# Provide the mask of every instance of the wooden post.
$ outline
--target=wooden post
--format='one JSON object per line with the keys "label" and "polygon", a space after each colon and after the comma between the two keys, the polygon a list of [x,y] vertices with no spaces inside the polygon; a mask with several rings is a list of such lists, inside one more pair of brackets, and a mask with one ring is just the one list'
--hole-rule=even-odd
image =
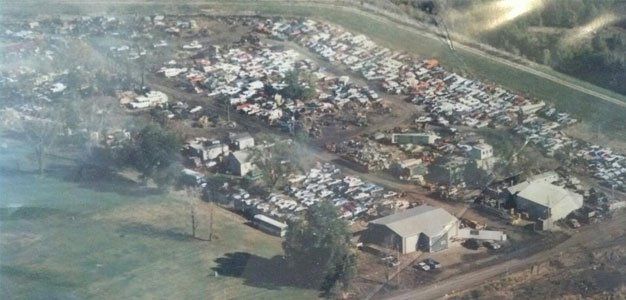
{"label": "wooden post", "polygon": [[208,200],[209,204],[209,236],[207,240],[212,241],[213,235],[213,229],[214,209],[214,204],[215,192],[214,187],[211,187],[209,194],[210,195]]}
{"label": "wooden post", "polygon": [[192,232],[192,237],[195,238],[196,238],[196,228],[195,215],[195,211],[192,203],[191,208],[191,214]]}
{"label": "wooden post", "polygon": [[227,107],[227,122],[229,125],[231,121],[230,118],[230,103],[229,101],[225,103]]}
{"label": "wooden post", "polygon": [[397,288],[401,287],[400,286],[400,277],[401,265],[400,260],[401,250],[399,247],[397,254],[397,268],[395,276],[396,276],[397,280]]}
{"label": "wooden post", "polygon": [[213,235],[213,227],[214,211],[214,207],[212,199],[211,200],[209,203],[210,214],[209,227],[209,241],[212,241]]}

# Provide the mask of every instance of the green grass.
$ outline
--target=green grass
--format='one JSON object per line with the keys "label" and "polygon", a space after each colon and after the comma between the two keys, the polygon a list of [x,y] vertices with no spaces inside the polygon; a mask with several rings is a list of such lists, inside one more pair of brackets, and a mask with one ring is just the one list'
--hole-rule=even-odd
{"label": "green grass", "polygon": [[[251,299],[288,299],[315,298],[318,292],[282,284],[272,284],[270,258],[282,255],[280,240],[262,233],[244,224],[243,219],[221,209],[215,211],[214,231],[218,238],[212,242],[195,240],[188,237],[189,227],[188,207],[175,196],[154,194],[141,197],[123,192],[124,184],[118,190],[98,189],[91,185],[83,186],[56,176],[41,176],[28,172],[14,172],[15,160],[21,159],[21,169],[31,169],[31,165],[24,161],[25,150],[10,142],[11,152],[0,152],[0,259],[0,299],[135,299],[221,299],[228,298]],[[249,253],[254,257],[240,276],[223,275],[215,277],[212,269],[220,265],[215,260],[235,251]],[[206,204],[198,207],[199,234],[206,236],[207,226]]]}

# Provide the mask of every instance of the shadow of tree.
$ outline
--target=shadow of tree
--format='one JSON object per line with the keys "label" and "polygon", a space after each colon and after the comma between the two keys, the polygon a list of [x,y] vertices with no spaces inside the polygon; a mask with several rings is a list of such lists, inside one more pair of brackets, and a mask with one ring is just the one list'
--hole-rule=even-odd
{"label": "shadow of tree", "polygon": [[53,177],[65,181],[78,183],[81,188],[90,189],[99,192],[107,192],[116,193],[123,196],[143,197],[162,194],[163,190],[152,187],[148,187],[122,176],[111,170],[101,169],[84,169],[82,172],[79,167],[71,165],[57,164],[50,164],[46,169],[46,176]]}
{"label": "shadow of tree", "polygon": [[[164,190],[146,186],[122,176],[118,174],[112,169],[90,167],[82,168],[72,161],[61,159],[50,162],[46,165],[43,176],[67,182],[77,183],[82,188],[90,189],[99,192],[107,192],[116,193],[123,196],[143,197],[162,194]],[[28,167],[8,166],[4,165],[0,167],[0,176],[19,176],[27,178],[34,176],[40,176],[37,170]]]}
{"label": "shadow of tree", "polygon": [[218,276],[223,276],[236,277],[244,279],[244,284],[250,286],[259,287],[272,290],[277,290],[283,287],[293,287],[315,289],[319,289],[321,282],[314,278],[306,278],[306,269],[299,272],[289,269],[283,256],[278,255],[271,258],[266,258],[245,252],[226,253],[224,256],[216,259],[217,266],[212,268],[212,271],[217,272]]}
{"label": "shadow of tree", "polygon": [[138,223],[131,223],[120,226],[116,231],[119,234],[123,236],[129,234],[142,235],[155,238],[168,239],[178,241],[191,241],[196,240],[188,234],[179,230],[173,229],[162,229],[155,227],[151,225]]}
{"label": "shadow of tree", "polygon": [[4,221],[15,220],[29,220],[42,219],[50,217],[74,217],[78,215],[73,213],[72,213],[58,209],[45,207],[5,207],[0,209],[0,220]]}
{"label": "shadow of tree", "polygon": [[2,265],[0,268],[0,275],[3,276],[17,278],[28,281],[34,281],[43,282],[54,286],[74,288],[80,285],[81,278],[73,274],[69,274],[51,270],[42,268],[32,268],[26,265],[25,266],[19,265]]}

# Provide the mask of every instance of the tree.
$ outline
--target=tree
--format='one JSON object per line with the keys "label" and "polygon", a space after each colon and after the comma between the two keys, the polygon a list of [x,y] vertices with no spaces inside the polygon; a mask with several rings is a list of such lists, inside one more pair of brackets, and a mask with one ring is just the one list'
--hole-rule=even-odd
{"label": "tree", "polygon": [[67,101],[64,105],[65,109],[63,109],[61,117],[64,119],[65,124],[68,129],[74,130],[78,129],[81,122],[80,113],[79,109],[77,106],[77,101]]}
{"label": "tree", "polygon": [[293,70],[286,73],[284,80],[287,86],[280,91],[280,93],[283,97],[294,100],[309,100],[315,97],[315,93],[314,84],[309,77],[304,84],[300,82],[300,72],[296,70]]}
{"label": "tree", "polygon": [[39,174],[43,174],[45,167],[45,159],[51,149],[58,144],[59,137],[61,137],[64,129],[68,128],[66,116],[66,107],[60,106],[58,107],[46,107],[30,115],[23,118],[16,123],[16,130],[25,138],[29,145],[33,147],[34,156],[37,163]]}
{"label": "tree", "polygon": [[159,169],[153,174],[152,173],[151,177],[159,188],[163,189],[174,184],[179,181],[183,168],[179,161],[175,161],[167,166],[167,167]]}
{"label": "tree", "polygon": [[550,66],[552,64],[552,60],[551,53],[549,49],[544,49],[543,52],[543,64],[547,66]]}
{"label": "tree", "polygon": [[267,83],[265,84],[264,85],[264,91],[269,97],[273,97],[277,92],[277,91],[271,84]]}
{"label": "tree", "polygon": [[286,259],[290,268],[294,270],[294,274],[301,274],[306,277],[307,281],[319,285],[320,288],[328,297],[348,287],[351,279],[356,275],[356,253],[351,249],[350,242],[351,234],[345,221],[340,219],[336,207],[329,202],[323,201],[311,207],[307,211],[304,218],[290,223],[283,244]]}
{"label": "tree", "polygon": [[228,178],[224,176],[218,174],[207,178],[207,184],[203,192],[203,199],[209,202],[209,235],[208,240],[212,241],[214,234],[213,226],[214,222],[214,217],[215,203],[217,200],[217,191],[224,186],[228,182]]}
{"label": "tree", "polygon": [[151,124],[144,127],[139,134],[135,142],[132,146],[131,157],[131,162],[134,168],[141,172],[144,178],[153,177],[162,171],[166,171],[177,159],[177,156],[181,143],[177,136],[164,130],[159,126]]}
{"label": "tree", "polygon": [[187,198],[187,203],[189,207],[190,211],[191,231],[191,237],[197,240],[196,232],[198,223],[196,213],[196,204],[201,192],[200,188],[196,186],[186,186],[185,191]]}
{"label": "tree", "polygon": [[485,187],[489,182],[492,176],[489,172],[479,167],[475,161],[473,161],[468,164],[464,170],[464,179],[467,184],[474,187],[481,188]]}
{"label": "tree", "polygon": [[60,133],[60,127],[55,121],[39,118],[31,118],[21,122],[21,130],[23,134],[27,139],[29,143],[33,148],[34,153],[38,168],[39,174],[43,174],[45,165],[45,158],[49,151],[53,146],[57,140]]}
{"label": "tree", "polygon": [[295,169],[293,162],[295,160],[294,153],[294,147],[293,142],[289,140],[290,141],[275,141],[265,146],[258,147],[252,150],[252,160],[258,168],[261,174],[261,178],[265,185],[269,190],[274,190],[277,186],[281,185],[286,178],[286,176],[293,172]]}
{"label": "tree", "polygon": [[77,141],[78,151],[76,158],[77,164],[76,181],[85,178],[85,171],[96,171],[100,174],[110,171],[116,167],[122,167],[127,165],[130,161],[130,147],[118,147],[119,144],[128,143],[128,141],[118,141],[113,145],[102,143],[100,136],[105,136],[110,133],[110,129],[117,128],[123,123],[125,118],[121,112],[119,105],[115,100],[111,101],[106,97],[99,97],[87,101],[76,99],[66,104],[67,110],[63,115],[68,129],[80,129],[74,136],[73,141]]}
{"label": "tree", "polygon": [[205,201],[210,202],[219,202],[218,195],[218,191],[229,184],[229,178],[225,175],[217,173],[206,177],[206,185],[203,191],[202,197]]}
{"label": "tree", "polygon": [[228,95],[222,93],[216,96],[216,102],[221,105],[225,105],[226,106],[227,114],[227,122],[230,123],[230,112],[231,108],[230,99]]}

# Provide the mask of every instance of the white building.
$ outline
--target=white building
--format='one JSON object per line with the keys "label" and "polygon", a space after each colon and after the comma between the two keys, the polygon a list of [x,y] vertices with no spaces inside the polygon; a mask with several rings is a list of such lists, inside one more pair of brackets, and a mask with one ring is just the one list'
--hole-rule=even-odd
{"label": "white building", "polygon": [[434,144],[436,140],[440,138],[439,136],[433,133],[402,133],[398,134],[392,134],[391,139],[392,144],[413,144],[426,145],[430,145]]}
{"label": "white building", "polygon": [[515,201],[518,210],[528,213],[531,219],[547,221],[547,228],[555,221],[565,218],[567,215],[583,206],[583,196],[565,188],[552,183],[557,175],[552,172],[548,172],[530,179],[508,188],[508,192],[515,197]]}
{"label": "white building", "polygon": [[204,149],[203,160],[211,160],[215,159],[220,156],[227,153],[229,151],[229,147],[227,145],[219,143],[220,144],[215,144],[207,147]]}
{"label": "white building", "polygon": [[195,138],[195,139],[188,141],[186,145],[186,150],[193,156],[199,157],[204,161],[213,160],[219,157],[219,156],[227,154],[230,148],[225,144],[220,143],[219,141],[209,141],[205,138]]}
{"label": "white building", "polygon": [[408,179],[420,173],[420,169],[425,168],[422,163],[422,160],[413,158],[414,159],[408,159],[392,164],[391,170],[395,175],[403,177]]}
{"label": "white building", "polygon": [[252,170],[254,166],[252,162],[250,161],[251,157],[250,153],[246,151],[240,151],[235,151],[230,153],[227,159],[227,166],[230,171],[234,174],[240,176],[244,176],[248,174]]}
{"label": "white building", "polygon": [[473,146],[472,147],[470,151],[470,157],[477,160],[481,160],[493,157],[493,148],[490,144],[480,143]]}
{"label": "white building", "polygon": [[493,151],[493,147],[491,145],[484,143],[480,143],[473,146],[472,147],[469,152],[469,156],[473,159],[473,161],[478,168],[485,170],[491,170],[496,162]]}
{"label": "white building", "polygon": [[404,254],[414,252],[418,250],[433,252],[447,249],[451,238],[457,235],[458,231],[458,222],[457,218],[441,208],[437,208],[426,205],[422,205],[411,209],[371,221],[368,228],[368,240],[387,248],[395,248]]}
{"label": "white building", "polygon": [[230,140],[232,145],[238,150],[242,150],[253,147],[255,145],[254,138],[248,133],[242,133],[240,134],[231,134],[229,138]]}
{"label": "white building", "polygon": [[153,107],[157,106],[162,105],[168,102],[168,97],[165,93],[158,91],[149,91],[146,95],[142,95],[135,98],[133,102],[128,103],[129,107],[133,109],[137,109]]}

